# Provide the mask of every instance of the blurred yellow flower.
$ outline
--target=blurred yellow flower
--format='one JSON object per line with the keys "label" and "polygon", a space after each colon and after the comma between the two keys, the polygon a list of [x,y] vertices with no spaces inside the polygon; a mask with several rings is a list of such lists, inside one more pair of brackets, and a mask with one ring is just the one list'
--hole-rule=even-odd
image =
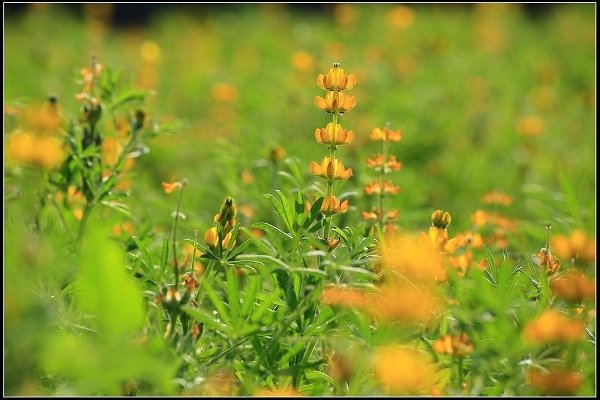
{"label": "blurred yellow flower", "polygon": [[548,395],[562,395],[564,396],[573,395],[584,381],[583,374],[569,370],[563,367],[555,366],[545,373],[543,373],[537,370],[531,370],[528,376],[531,386],[543,392]]}
{"label": "blurred yellow flower", "polygon": [[388,346],[377,349],[373,355],[372,362],[375,378],[385,391],[391,395],[409,395],[413,394],[426,395],[430,394],[437,380],[436,376],[437,370],[435,363],[425,354],[414,349],[400,346]]}
{"label": "blurred yellow flower", "polygon": [[56,138],[49,136],[39,136],[29,132],[17,129],[9,135],[7,144],[8,156],[8,161],[18,164],[23,164],[42,169],[54,169],[59,167],[62,163],[66,155],[61,142]]}
{"label": "blurred yellow flower", "polygon": [[269,159],[274,163],[276,163],[283,159],[286,155],[286,152],[284,148],[280,146],[275,146],[270,150],[269,155]]}
{"label": "blurred yellow flower", "polygon": [[352,168],[345,169],[343,163],[338,159],[331,160],[329,156],[325,156],[321,164],[317,164],[315,161],[311,161],[310,168],[313,175],[324,178],[330,180],[345,180],[349,179],[352,175]]}
{"label": "blurred yellow flower", "polygon": [[390,155],[386,161],[383,155],[379,153],[372,157],[367,159],[367,168],[374,168],[377,172],[383,168],[385,173],[392,171],[399,171],[402,167],[402,163],[398,162],[395,155]]}
{"label": "blurred yellow flower", "polygon": [[529,117],[524,117],[518,120],[517,125],[517,132],[524,135],[531,136],[538,136],[542,134],[544,130],[544,124],[541,118],[537,116],[527,116]]}
{"label": "blurred yellow flower", "polygon": [[588,236],[583,230],[575,230],[571,232],[569,236],[558,235],[553,237],[551,241],[551,247],[560,258],[571,260],[573,259],[584,262],[592,262],[595,260],[596,252],[596,242],[593,238]]}
{"label": "blurred yellow flower", "polygon": [[393,271],[397,271],[407,276],[424,282],[443,281],[447,280],[447,275],[443,257],[430,240],[420,240],[418,236],[406,235],[396,235],[387,239],[381,247],[381,253],[384,266],[388,269]]}
{"label": "blurred yellow flower", "polygon": [[381,286],[377,292],[367,292],[365,296],[364,309],[369,315],[384,321],[400,321],[410,323],[426,323],[439,317],[442,310],[442,302],[438,293],[429,284],[416,281],[408,283],[404,280],[399,278],[397,281]]}
{"label": "blurred yellow flower", "polygon": [[308,52],[304,50],[300,50],[293,53],[292,58],[292,63],[295,69],[301,72],[309,72],[313,70],[314,64],[314,57]]}
{"label": "blurred yellow flower", "polygon": [[412,25],[415,19],[415,13],[412,8],[403,5],[399,5],[391,8],[388,12],[388,20],[392,27],[397,29],[406,28]]}
{"label": "blurred yellow flower", "polygon": [[566,317],[557,310],[548,309],[536,318],[528,322],[524,328],[523,333],[524,339],[529,342],[539,344],[545,344],[559,342],[575,342],[584,339],[584,326],[581,320],[571,320]]}
{"label": "blurred yellow flower", "polygon": [[457,335],[446,335],[433,343],[432,346],[435,351],[440,354],[448,354],[456,356],[462,356],[473,352],[473,346],[468,337],[466,333],[463,332]]}
{"label": "blurred yellow flower", "polygon": [[142,44],[140,48],[140,52],[142,59],[146,62],[153,64],[157,62],[160,57],[161,53],[161,49],[157,43],[151,40],[145,40]]}
{"label": "blurred yellow flower", "polygon": [[178,181],[174,181],[170,183],[165,182],[161,182],[161,184],[163,188],[164,191],[168,194],[181,188],[182,188],[182,183]]}
{"label": "blurred yellow flower", "polygon": [[263,397],[297,397],[301,394],[296,390],[292,388],[281,387],[271,390],[265,389],[261,389],[256,392],[254,396]]}
{"label": "blurred yellow flower", "polygon": [[549,283],[552,290],[558,297],[576,302],[580,302],[586,299],[594,300],[595,296],[595,280],[586,276],[584,273],[576,270],[569,270],[560,276],[554,279]]}
{"label": "blurred yellow flower", "polygon": [[350,25],[357,19],[358,13],[355,6],[348,4],[337,4],[333,11],[333,15],[337,23],[341,25]]}
{"label": "blurred yellow flower", "polygon": [[364,187],[364,191],[366,195],[370,196],[375,194],[382,193],[392,195],[398,194],[401,190],[399,186],[395,185],[392,181],[387,180],[379,184],[379,182],[375,181],[370,182],[369,184]]}
{"label": "blurred yellow flower", "polygon": [[364,290],[335,286],[324,288],[321,298],[321,302],[326,305],[332,305],[355,308],[362,308],[365,304],[365,294]]}
{"label": "blurred yellow flower", "polygon": [[485,204],[497,204],[507,206],[512,203],[512,197],[504,193],[496,191],[491,191],[493,192],[488,193],[482,197],[482,202]]}
{"label": "blurred yellow flower", "polygon": [[315,131],[315,138],[318,144],[331,144],[335,145],[348,144],[352,143],[354,136],[354,132],[350,130],[344,130],[340,124],[328,123],[325,128],[317,128]]}
{"label": "blurred yellow flower", "polygon": [[403,136],[403,134],[401,130],[394,131],[387,127],[382,128],[375,128],[371,130],[370,135],[370,139],[376,141],[380,141],[397,142],[401,140]]}
{"label": "blurred yellow flower", "polygon": [[542,248],[539,252],[532,255],[532,260],[537,264],[546,267],[547,274],[552,274],[556,272],[560,267],[560,261],[554,256],[552,254],[548,249]]}
{"label": "blurred yellow flower", "polygon": [[238,91],[233,85],[225,83],[214,83],[211,88],[211,95],[213,99],[220,102],[227,103],[235,101],[238,97]]}

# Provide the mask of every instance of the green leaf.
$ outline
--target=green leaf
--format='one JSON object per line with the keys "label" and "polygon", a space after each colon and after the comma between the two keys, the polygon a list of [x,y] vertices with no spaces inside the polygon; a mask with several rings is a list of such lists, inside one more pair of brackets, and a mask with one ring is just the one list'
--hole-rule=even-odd
{"label": "green leaf", "polygon": [[230,315],[236,320],[238,320],[240,315],[239,292],[239,285],[238,278],[233,268],[225,265],[228,302],[231,311]]}
{"label": "green leaf", "polygon": [[180,307],[182,310],[192,318],[197,321],[206,324],[206,326],[219,331],[223,333],[228,334],[229,330],[227,326],[219,322],[210,315],[200,309],[194,308],[188,305]]}
{"label": "green leaf", "polygon": [[304,223],[303,227],[306,229],[311,225],[320,214],[321,207],[324,200],[324,197],[319,197],[311,207],[308,218],[304,221]]}
{"label": "green leaf", "polygon": [[256,294],[259,288],[261,281],[261,277],[257,275],[248,276],[247,281],[246,290],[244,295],[242,308],[241,311],[241,315],[245,317],[249,314],[250,310],[253,305],[256,298]]}
{"label": "green leaf", "polygon": [[140,240],[140,239],[135,236],[132,236],[132,238],[136,244],[141,253],[142,257],[136,257],[141,261],[143,268],[144,271],[147,275],[152,269],[152,264],[150,256],[147,250],[143,244]]}
{"label": "green leaf", "polygon": [[120,250],[117,245],[109,240],[105,232],[91,228],[84,242],[80,257],[80,300],[83,310],[95,315],[101,327],[100,331],[105,338],[113,340],[122,340],[124,336],[140,328],[144,320],[143,296],[132,277],[128,275],[123,267],[123,261]]}
{"label": "green leaf", "polygon": [[263,194],[263,197],[266,197],[271,203],[274,208],[276,213],[284,224],[288,231],[292,232],[292,227],[291,220],[288,216],[288,212],[286,211],[284,206],[281,201],[276,198],[272,195],[267,193],[268,194]]}
{"label": "green leaf", "polygon": [[278,237],[283,240],[285,240],[289,239],[293,240],[293,237],[289,234],[270,224],[265,222],[259,222],[252,224],[251,227],[262,230],[274,236]]}
{"label": "green leaf", "polygon": [[201,286],[205,291],[208,297],[211,301],[217,312],[218,312],[222,319],[228,327],[232,326],[230,316],[224,304],[212,286],[208,284],[206,279],[202,279]]}
{"label": "green leaf", "polygon": [[294,201],[295,213],[296,215],[294,223],[296,227],[302,226],[304,218],[305,218],[304,209],[304,199],[299,190],[296,194],[295,203]]}

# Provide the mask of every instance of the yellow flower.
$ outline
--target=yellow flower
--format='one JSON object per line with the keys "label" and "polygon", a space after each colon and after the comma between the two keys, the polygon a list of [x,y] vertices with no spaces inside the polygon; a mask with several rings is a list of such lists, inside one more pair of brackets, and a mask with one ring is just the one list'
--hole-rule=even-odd
{"label": "yellow flower", "polygon": [[438,228],[445,229],[447,228],[451,221],[451,216],[449,212],[445,212],[441,210],[437,210],[432,213],[431,220],[433,226]]}
{"label": "yellow flower", "polygon": [[543,373],[533,370],[529,372],[529,379],[531,386],[549,395],[573,395],[581,385],[584,379],[581,373],[571,371],[563,367],[552,367],[547,373]]}
{"label": "yellow flower", "polygon": [[[212,227],[206,231],[204,238],[206,243],[212,248],[216,248],[218,245],[218,241],[219,239],[217,229],[216,227]],[[231,232],[229,232],[224,238],[221,243],[222,248],[228,248],[231,240]]]}
{"label": "yellow flower", "polygon": [[388,11],[388,19],[393,28],[397,28],[398,29],[402,28],[406,28],[413,24],[415,17],[415,13],[412,8],[403,5],[399,5],[392,8]]}
{"label": "yellow flower", "polygon": [[443,257],[437,248],[432,244],[430,240],[419,240],[419,238],[409,235],[393,236],[386,241],[381,248],[381,253],[384,265],[388,269],[397,271],[406,276],[412,277],[417,280],[426,282],[441,281],[445,281],[447,277]]}
{"label": "yellow flower", "polygon": [[354,137],[353,131],[349,131],[342,128],[341,124],[328,123],[325,128],[317,128],[315,131],[315,137],[316,141],[320,144],[335,144],[333,145],[349,144],[353,141]]}
{"label": "yellow flower", "polygon": [[215,83],[211,88],[211,95],[214,100],[225,103],[232,102],[236,100],[238,96],[238,91],[233,85],[225,83]]}
{"label": "yellow flower", "polygon": [[234,201],[231,197],[227,197],[222,206],[219,213],[215,215],[213,222],[215,223],[220,222],[223,227],[223,233],[226,234],[230,232],[236,224],[235,217],[237,213],[237,208],[234,203]]}
{"label": "yellow flower", "polygon": [[394,131],[387,127],[383,128],[374,128],[370,133],[370,139],[376,141],[382,141],[397,142],[401,140],[403,136],[402,131],[398,130]]}
{"label": "yellow flower", "polygon": [[182,183],[177,181],[175,181],[170,183],[164,182],[161,183],[164,191],[168,194],[173,192],[174,191],[179,189],[182,187]]}
{"label": "yellow flower", "polygon": [[576,302],[580,302],[585,299],[589,299],[593,300],[595,296],[595,280],[588,277],[584,274],[575,270],[569,270],[564,274],[557,278],[551,281],[550,286],[553,292],[559,297]]}
{"label": "yellow flower", "polygon": [[433,361],[423,353],[411,348],[398,346],[387,346],[376,350],[372,360],[375,378],[387,393],[394,395],[403,395],[414,394],[429,395],[437,380],[436,377],[437,368]]}
{"label": "yellow flower", "polygon": [[49,136],[40,136],[18,129],[9,136],[7,146],[8,154],[14,162],[44,169],[54,169],[60,166],[64,160],[65,154],[61,142],[56,138]]}
{"label": "yellow flower", "polygon": [[322,74],[318,74],[317,83],[320,88],[324,90],[334,91],[339,90],[349,90],[353,88],[356,82],[356,78],[354,74],[346,75],[343,69],[341,68],[339,63],[334,63],[333,66],[326,75]]}
{"label": "yellow flower", "polygon": [[302,50],[295,52],[292,56],[292,63],[296,70],[303,72],[308,72],[312,70],[314,63],[314,58],[309,52]]}
{"label": "yellow flower", "polygon": [[383,166],[384,172],[395,171],[399,171],[402,167],[402,163],[398,162],[395,155],[389,156],[387,162],[385,160],[383,154],[377,154],[372,158],[367,158],[367,168],[373,168],[377,171],[381,170]]}
{"label": "yellow flower", "polygon": [[440,354],[448,354],[458,356],[462,356],[469,353],[473,352],[473,346],[470,341],[466,333],[463,332],[458,335],[446,335],[440,339],[435,341],[432,346],[435,351]]}
{"label": "yellow flower", "polygon": [[548,249],[542,248],[538,253],[531,255],[534,262],[541,266],[545,266],[547,273],[551,274],[556,272],[560,267],[560,261],[554,256],[552,254]]}
{"label": "yellow flower", "polygon": [[324,289],[321,298],[321,302],[326,305],[333,305],[354,308],[362,308],[365,303],[365,292],[359,289],[340,287],[333,286]]}
{"label": "yellow flower", "polygon": [[529,136],[538,136],[542,134],[544,129],[544,124],[541,118],[537,116],[527,116],[529,117],[524,117],[520,119],[517,123],[517,131],[521,134]]}
{"label": "yellow flower", "polygon": [[440,316],[442,309],[442,304],[440,299],[434,288],[423,282],[406,283],[406,281],[397,281],[380,287],[378,292],[367,292],[365,299],[364,310],[373,317],[378,318],[384,321],[400,321],[410,323],[426,323]]}
{"label": "yellow flower", "polygon": [[354,108],[356,104],[356,98],[353,96],[347,96],[344,92],[340,92],[328,91],[325,96],[325,98],[318,96],[315,97],[315,105],[320,109],[327,112],[332,113],[338,112],[343,113],[347,112]]}
{"label": "yellow flower", "polygon": [[584,338],[584,326],[581,320],[570,320],[558,311],[550,309],[545,311],[538,317],[527,323],[523,331],[523,335],[526,340],[532,343],[541,344],[546,344],[560,342],[575,342]]}
{"label": "yellow flower", "polygon": [[561,258],[570,260],[575,259],[585,262],[593,262],[595,259],[595,240],[587,235],[583,230],[575,230],[568,236],[561,235],[553,237],[551,241],[551,246],[555,253]]}
{"label": "yellow flower", "polygon": [[345,169],[344,165],[340,160],[336,159],[331,160],[327,155],[323,160],[320,165],[313,160],[310,165],[311,171],[314,175],[330,180],[334,179],[337,180],[345,180],[349,179],[352,175],[352,168]]}
{"label": "yellow flower", "polygon": [[383,181],[381,185],[376,181],[373,181],[364,187],[365,194],[369,196],[377,193],[381,193],[393,195],[400,193],[400,187],[394,184],[390,181]]}
{"label": "yellow flower", "polygon": [[512,202],[512,197],[504,193],[494,191],[491,192],[483,196],[482,201],[485,204],[498,204],[506,206],[510,205]]}
{"label": "yellow flower", "polygon": [[324,198],[321,208],[321,212],[328,214],[345,213],[348,209],[349,204],[347,199],[342,202],[334,196],[329,195]]}

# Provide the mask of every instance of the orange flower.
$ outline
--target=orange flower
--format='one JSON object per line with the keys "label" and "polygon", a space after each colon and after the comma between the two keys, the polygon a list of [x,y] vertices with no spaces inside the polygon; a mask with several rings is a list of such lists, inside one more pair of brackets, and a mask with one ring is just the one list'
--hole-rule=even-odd
{"label": "orange flower", "polygon": [[277,147],[272,148],[269,153],[269,158],[273,163],[277,163],[285,157],[286,153],[285,149],[284,148],[280,146],[275,146]]}
{"label": "orange flower", "polygon": [[348,96],[343,92],[328,91],[325,96],[325,98],[318,96],[315,97],[315,105],[320,109],[327,112],[332,113],[338,112],[343,113],[347,112],[354,108],[356,104],[356,98],[353,96]]}
{"label": "orange flower", "polygon": [[346,75],[343,69],[341,68],[339,63],[334,63],[333,66],[326,75],[322,74],[318,74],[317,83],[320,88],[324,90],[332,91],[343,90],[349,90],[353,88],[356,82],[356,78],[354,74]]}
{"label": "orange flower", "polygon": [[595,280],[591,279],[581,272],[574,270],[569,270],[564,274],[552,280],[550,286],[553,292],[559,297],[576,302],[580,302],[585,299],[594,299],[595,295]]}
{"label": "orange flower", "polygon": [[529,117],[524,117],[520,119],[517,123],[517,129],[518,133],[529,136],[538,136],[542,134],[544,129],[544,124],[540,117],[536,116],[527,116]]}
{"label": "orange flower", "polygon": [[324,289],[321,298],[321,302],[326,305],[334,305],[355,308],[362,308],[365,303],[365,295],[364,291],[357,289],[333,286]]}
{"label": "orange flower", "polygon": [[233,85],[225,83],[215,83],[211,88],[211,95],[214,100],[225,103],[232,102],[236,100],[238,96],[238,91]]}
{"label": "orange flower", "polygon": [[471,219],[472,223],[477,227],[481,227],[487,225],[490,220],[490,218],[489,214],[482,210],[477,210],[473,215],[472,213]]}
{"label": "orange flower", "polygon": [[402,139],[403,135],[401,130],[394,131],[387,127],[382,128],[375,128],[370,132],[370,136],[371,140],[378,141],[398,142]]}
{"label": "orange flower", "polygon": [[482,247],[484,243],[483,239],[479,233],[475,232],[475,233],[467,231],[468,232],[460,233],[456,234],[454,238],[450,239],[445,246],[444,250],[449,253],[453,253],[460,248],[468,246],[472,247],[477,249]]}
{"label": "orange flower", "polygon": [[312,55],[308,52],[304,50],[300,50],[295,52],[292,56],[292,63],[296,70],[303,72],[308,72],[312,70],[314,63],[314,59]]}
{"label": "orange flower", "polygon": [[388,157],[387,163],[382,154],[377,154],[372,158],[367,158],[367,167],[373,168],[377,171],[381,170],[383,166],[383,168],[385,173],[392,171],[399,171],[402,167],[402,163],[397,161],[396,156],[392,155]]}
{"label": "orange flower", "polygon": [[551,243],[551,247],[560,258],[571,260],[574,259],[580,260],[584,262],[593,262],[595,259],[595,247],[596,243],[594,239],[590,237],[582,230],[574,230],[568,237],[560,235],[552,238]]}
{"label": "orange flower", "polygon": [[14,162],[44,169],[54,169],[59,167],[62,163],[65,157],[65,153],[61,142],[56,138],[49,136],[39,136],[32,133],[16,129],[8,138],[7,146],[9,159]]}
{"label": "orange flower", "polygon": [[265,389],[261,389],[256,392],[255,396],[262,397],[298,397],[301,395],[296,389],[283,387],[282,388],[278,388],[271,390]]}
{"label": "orange flower", "polygon": [[348,209],[349,204],[347,199],[342,202],[334,196],[329,195],[325,197],[321,207],[321,212],[329,215],[339,213],[345,213]]}
{"label": "orange flower", "polygon": [[381,186],[377,181],[373,181],[364,187],[365,194],[369,196],[375,194],[381,193],[393,195],[400,193],[400,187],[394,184],[390,181],[383,181]]}
{"label": "orange flower", "polygon": [[482,197],[482,202],[485,204],[498,204],[506,206],[510,205],[512,202],[512,197],[506,194],[496,191],[492,191]]}
{"label": "orange flower", "polygon": [[325,128],[317,128],[315,131],[315,137],[316,141],[320,144],[331,144],[335,145],[348,144],[352,143],[354,136],[353,131],[349,131],[342,128],[343,127],[339,124],[328,123]]}
{"label": "orange flower", "polygon": [[168,194],[173,192],[174,191],[179,189],[182,188],[182,183],[178,181],[175,181],[170,183],[164,182],[161,183],[164,191]]}
{"label": "orange flower", "polygon": [[310,165],[311,171],[314,175],[330,180],[345,180],[349,179],[352,175],[352,168],[345,169],[344,165],[339,159],[335,159],[331,160],[330,157],[326,156],[320,165],[313,161],[312,161]]}
{"label": "orange flower", "polygon": [[[219,240],[217,229],[216,227],[212,227],[206,231],[204,239],[206,243],[212,248],[216,248],[218,245],[218,238]],[[222,248],[225,249],[228,247],[231,240],[231,232],[229,232],[224,238],[221,243]]]}
{"label": "orange flower", "polygon": [[[375,221],[379,219],[379,212],[374,208],[372,208],[371,211],[363,211],[361,214],[363,219],[368,221],[371,220]],[[384,221],[391,222],[395,221],[398,217],[399,215],[399,211],[397,210],[393,210],[385,212],[384,217]]]}
{"label": "orange flower", "polygon": [[413,24],[415,18],[415,14],[412,8],[403,5],[399,5],[390,9],[388,13],[388,19],[392,27],[399,29],[402,28],[406,28]]}
{"label": "orange flower", "polygon": [[440,354],[448,354],[458,356],[462,356],[469,353],[473,352],[473,346],[470,342],[468,336],[463,332],[458,335],[446,335],[440,339],[435,341],[432,346],[435,351]]}
{"label": "orange flower", "polygon": [[378,349],[373,356],[372,362],[375,378],[388,394],[399,395],[415,394],[428,395],[431,391],[437,381],[436,376],[437,368],[431,359],[425,354],[414,349],[400,346],[389,346]]}
{"label": "orange flower", "polygon": [[399,281],[381,286],[378,292],[368,292],[365,296],[364,310],[373,317],[381,319],[385,321],[401,321],[411,323],[425,323],[433,319],[437,318],[442,310],[442,305],[439,296],[434,289],[425,284],[418,282],[408,284],[404,281]]}
{"label": "orange flower", "polygon": [[568,370],[563,367],[553,367],[546,373],[542,373],[536,370],[531,370],[529,373],[529,379],[531,386],[549,395],[573,395],[581,385],[583,382],[583,378],[582,374]]}
{"label": "orange flower", "polygon": [[386,241],[381,248],[381,253],[383,261],[385,267],[391,270],[395,270],[403,274],[424,282],[445,281],[447,276],[443,258],[438,249],[428,240],[421,240],[417,237],[408,235],[393,236]]}
{"label": "orange flower", "polygon": [[527,341],[538,344],[543,344],[559,342],[575,342],[584,338],[584,324],[579,320],[570,320],[558,311],[549,309],[533,320],[528,322],[524,328],[523,335]]}
{"label": "orange flower", "polygon": [[554,256],[553,256],[551,252],[545,248],[542,248],[538,253],[531,255],[534,262],[541,266],[545,266],[548,274],[555,273],[560,267],[560,261]]}

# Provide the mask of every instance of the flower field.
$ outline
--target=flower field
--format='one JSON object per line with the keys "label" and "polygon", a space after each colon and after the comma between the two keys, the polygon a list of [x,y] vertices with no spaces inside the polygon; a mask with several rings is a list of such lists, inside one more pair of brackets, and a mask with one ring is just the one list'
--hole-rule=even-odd
{"label": "flower field", "polygon": [[4,394],[11,396],[594,396],[596,392],[596,149],[596,8],[594,4],[556,4],[540,6],[517,4],[212,4],[142,5],[90,4],[74,6],[38,3],[4,5]]}

